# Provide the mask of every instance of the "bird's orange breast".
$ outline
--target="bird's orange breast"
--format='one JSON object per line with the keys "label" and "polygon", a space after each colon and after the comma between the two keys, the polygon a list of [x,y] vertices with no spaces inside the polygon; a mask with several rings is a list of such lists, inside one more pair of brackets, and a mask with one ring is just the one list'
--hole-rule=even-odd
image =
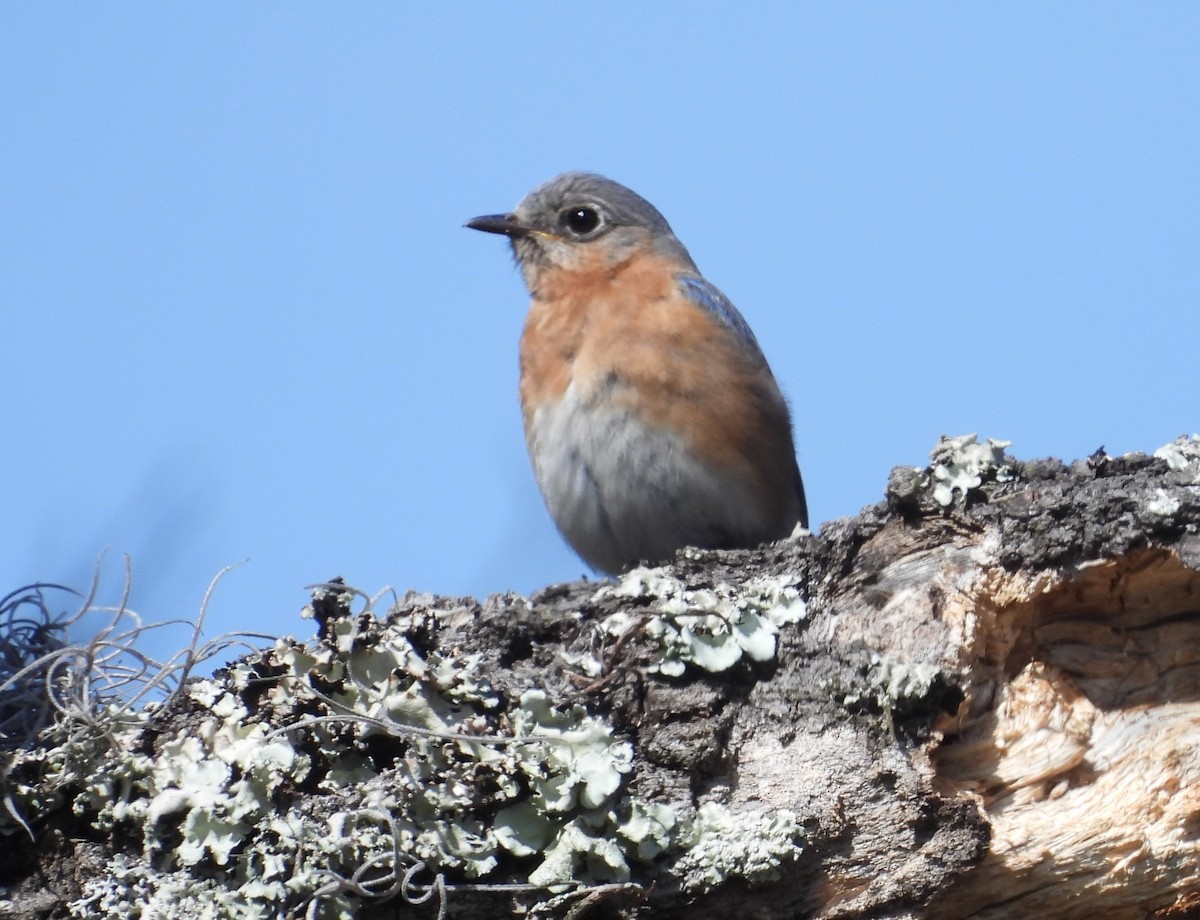
{"label": "bird's orange breast", "polygon": [[[674,278],[680,267],[655,255],[638,255],[616,267],[580,264],[576,271],[558,271],[542,279],[529,313],[521,343],[521,399],[527,431],[538,407],[559,401],[570,385],[579,403],[603,399],[608,407],[625,409],[647,424],[668,429],[683,437],[697,454],[714,467],[767,473],[762,460],[771,457],[766,466],[791,466],[793,453],[786,408],[768,368],[720,319],[685,297]],[[766,475],[765,490],[780,488],[775,476]]]}

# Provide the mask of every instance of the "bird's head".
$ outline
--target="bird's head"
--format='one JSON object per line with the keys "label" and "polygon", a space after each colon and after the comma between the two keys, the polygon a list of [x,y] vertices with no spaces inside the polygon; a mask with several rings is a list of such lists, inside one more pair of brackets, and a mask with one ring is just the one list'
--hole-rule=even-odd
{"label": "bird's head", "polygon": [[570,172],[555,177],[529,193],[511,213],[479,216],[465,223],[470,228],[508,236],[529,290],[536,292],[540,273],[549,270],[575,271],[620,265],[637,252],[646,250],[677,261],[682,268],[694,268],[692,260],[660,212],[652,204],[628,188],[602,176],[590,173]]}

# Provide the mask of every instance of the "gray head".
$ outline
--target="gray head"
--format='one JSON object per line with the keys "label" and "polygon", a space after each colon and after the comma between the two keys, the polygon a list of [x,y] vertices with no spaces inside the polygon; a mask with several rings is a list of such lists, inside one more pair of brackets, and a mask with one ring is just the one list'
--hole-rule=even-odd
{"label": "gray head", "polygon": [[511,213],[480,216],[467,222],[466,227],[509,236],[529,289],[536,290],[538,274],[547,268],[570,269],[597,255],[606,264],[619,264],[635,252],[649,246],[658,254],[677,260],[683,268],[695,270],[694,263],[660,212],[652,204],[628,188],[602,176],[590,173],[570,172],[555,177],[529,193]]}

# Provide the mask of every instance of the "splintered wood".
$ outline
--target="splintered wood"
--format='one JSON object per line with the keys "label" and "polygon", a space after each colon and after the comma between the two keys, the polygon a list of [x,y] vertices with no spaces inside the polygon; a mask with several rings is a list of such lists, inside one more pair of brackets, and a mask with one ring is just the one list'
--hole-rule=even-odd
{"label": "splintered wood", "polygon": [[1112,918],[1183,915],[1195,909],[1193,894],[1200,884],[1200,576],[1166,549],[1147,549],[1032,583],[1019,574],[994,575],[959,620],[961,649],[974,651],[972,686],[956,718],[943,725],[943,741],[932,752],[937,787],[976,795],[992,827],[992,843],[982,863],[953,890],[931,905],[930,917],[1000,917]]}

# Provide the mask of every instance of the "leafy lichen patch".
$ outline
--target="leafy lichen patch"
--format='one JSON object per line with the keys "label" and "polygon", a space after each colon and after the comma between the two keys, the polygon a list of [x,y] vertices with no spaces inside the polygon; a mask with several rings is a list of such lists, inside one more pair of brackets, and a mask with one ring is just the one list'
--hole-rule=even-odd
{"label": "leafy lichen patch", "polygon": [[985,478],[998,482],[1006,482],[1014,478],[1013,468],[1006,461],[1004,451],[1012,442],[989,439],[979,444],[975,434],[956,437],[943,437],[931,453],[930,475],[933,486],[933,498],[941,506],[951,506],[956,500],[965,501],[967,495],[982,484]]}
{"label": "leafy lichen patch", "polygon": [[604,619],[597,628],[609,637],[619,638],[638,628],[658,644],[659,653],[647,670],[671,677],[681,676],[689,664],[713,673],[725,671],[744,658],[760,663],[774,658],[778,632],[781,626],[798,622],[806,616],[806,604],[796,585],[795,576],[757,577],[735,587],[723,582],[711,588],[690,588],[664,568],[634,568],[615,585],[600,588],[595,598],[648,599],[651,603],[645,615],[621,611]]}
{"label": "leafy lichen patch", "polygon": [[[439,629],[435,611],[410,611],[386,621],[350,614],[325,619],[323,640],[306,645],[288,637],[232,665],[217,679],[191,681],[172,706],[188,710],[187,727],[163,736],[160,706],[115,713],[104,736],[70,731],[60,723],[43,732],[43,746],[16,754],[17,797],[35,818],[59,806],[45,792],[76,790],[69,802],[78,819],[140,847],[112,853],[105,874],[89,883],[69,908],[74,917],[151,917],[155,905],[176,904],[188,917],[271,917],[290,912],[329,918],[353,917],[365,899],[401,896],[411,902],[482,883],[520,883],[547,896],[632,881],[637,864],[694,853],[697,886],[730,874],[749,880],[767,877],[758,869],[735,870],[733,852],[720,856],[731,829],[708,812],[683,818],[669,805],[642,800],[627,789],[635,754],[632,744],[579,703],[556,704],[546,690],[532,688],[511,699],[488,681],[478,654],[443,651],[430,638]],[[724,584],[709,592],[687,590],[663,574],[644,569],[612,590],[633,591],[643,578],[662,601],[658,632],[664,639],[663,674],[688,662],[713,669],[743,656],[762,661],[774,653],[777,628],[804,616],[804,602],[789,578],[761,578],[735,591]]]}
{"label": "leafy lichen patch", "polygon": [[753,885],[777,881],[781,876],[783,867],[803,854],[804,830],[795,813],[785,809],[770,812],[735,813],[723,805],[708,803],[701,806],[693,823],[687,851],[676,863],[676,869],[684,873],[684,888],[695,891],[710,890],[732,879],[739,879]]}
{"label": "leafy lichen patch", "polygon": [[1171,470],[1178,471],[1194,468],[1195,481],[1200,482],[1200,434],[1193,434],[1189,436],[1182,436],[1154,451],[1153,457],[1165,460]]}

